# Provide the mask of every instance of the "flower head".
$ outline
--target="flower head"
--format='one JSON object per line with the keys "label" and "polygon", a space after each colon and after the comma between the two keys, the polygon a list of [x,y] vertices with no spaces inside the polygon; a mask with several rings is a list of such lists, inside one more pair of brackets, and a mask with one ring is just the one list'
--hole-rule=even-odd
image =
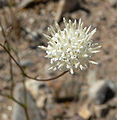
{"label": "flower head", "polygon": [[51,35],[49,36],[44,34],[44,36],[49,40],[48,43],[48,47],[40,46],[39,47],[45,50],[47,55],[46,56],[46,57],[51,59],[50,63],[53,65],[50,69],[57,70],[57,69],[64,70],[70,70],[71,75],[72,74],[74,73],[74,69],[76,69],[80,68],[81,70],[85,68],[86,68],[88,63],[97,64],[97,62],[95,62],[91,59],[95,52],[96,53],[100,51],[98,50],[101,46],[98,45],[98,43],[94,43],[91,38],[93,38],[92,37],[96,31],[96,29],[90,31],[91,26],[83,28],[83,23],[80,18],[79,21],[78,28],[76,20],[72,23],[72,21],[66,22],[65,18],[63,18],[64,23],[65,25],[65,27],[62,31],[60,28],[58,24],[59,23],[55,23],[56,29],[56,31],[52,26],[48,28],[48,29]]}

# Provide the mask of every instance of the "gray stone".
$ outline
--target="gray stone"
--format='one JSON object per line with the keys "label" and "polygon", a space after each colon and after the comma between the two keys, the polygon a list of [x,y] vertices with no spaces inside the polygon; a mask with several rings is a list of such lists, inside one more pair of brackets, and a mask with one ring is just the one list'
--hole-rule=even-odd
{"label": "gray stone", "polygon": [[95,84],[96,80],[96,71],[94,70],[89,70],[87,77],[88,81],[88,85],[90,86],[94,84]]}
{"label": "gray stone", "polygon": [[0,68],[1,70],[4,66],[3,62],[1,60],[0,62]]}
{"label": "gray stone", "polygon": [[18,7],[21,9],[26,7],[33,2],[35,1],[32,0],[22,0]]}
{"label": "gray stone", "polygon": [[75,116],[70,119],[71,120],[86,120],[81,117],[82,116],[77,115],[73,115]]}
{"label": "gray stone", "polygon": [[114,8],[117,8],[117,0],[115,0],[114,4],[113,5]]}
{"label": "gray stone", "polygon": [[94,84],[93,83],[89,89],[89,97],[94,103],[99,104],[103,104],[110,100],[111,99],[115,96],[117,87],[116,83],[112,82],[114,81],[108,80],[109,81],[103,80],[98,81],[100,80],[96,81]]}
{"label": "gray stone", "polygon": [[110,116],[108,120],[117,120],[117,118],[112,116],[111,117]]}
{"label": "gray stone", "polygon": [[32,80],[27,80],[26,83],[26,87],[30,92],[35,99],[38,107],[41,108],[43,108],[50,109],[54,107],[54,99],[52,95],[52,91],[50,87],[44,82],[40,82]]}
{"label": "gray stone", "polygon": [[33,64],[32,60],[28,59],[24,59],[26,60],[21,60],[20,65],[23,67],[30,67],[34,66],[34,62]]}
{"label": "gray stone", "polygon": [[6,82],[10,82],[11,80],[11,76],[10,75],[6,75],[4,78],[4,79]]}
{"label": "gray stone", "polygon": [[105,118],[109,112],[109,108],[108,105],[104,104],[105,105],[94,105],[93,107],[93,111],[95,114],[95,115],[98,119],[101,118]]}
{"label": "gray stone", "polygon": [[117,8],[117,0],[108,0],[111,6],[115,8]]}
{"label": "gray stone", "polygon": [[80,88],[81,84],[80,86],[76,80],[68,80],[62,84],[62,87],[60,87],[57,97],[59,97],[56,99],[71,99],[72,100],[74,98],[78,99],[76,98],[78,98],[80,94],[81,86]]}
{"label": "gray stone", "polygon": [[[27,103],[28,113],[31,120],[34,120],[32,119],[37,120],[43,120],[43,118],[40,111],[36,105],[34,100],[31,95],[28,91],[26,91],[27,94],[26,98],[27,96]],[[21,106],[16,103],[14,103],[13,108],[12,120],[26,120],[26,119],[25,115],[24,110]],[[14,94],[15,98],[16,99],[20,102],[24,103],[24,89],[22,84],[18,84],[15,89],[15,90]]]}

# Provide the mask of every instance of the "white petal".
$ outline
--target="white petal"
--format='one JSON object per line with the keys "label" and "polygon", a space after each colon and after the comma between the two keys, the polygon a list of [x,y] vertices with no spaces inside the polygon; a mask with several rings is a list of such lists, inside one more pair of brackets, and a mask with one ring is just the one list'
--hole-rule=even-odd
{"label": "white petal", "polygon": [[98,64],[98,62],[93,61],[89,61],[89,63],[96,64]]}
{"label": "white petal", "polygon": [[47,47],[41,46],[37,46],[42,49],[47,50]]}
{"label": "white petal", "polygon": [[85,69],[85,66],[84,68],[81,64],[80,67],[81,70]]}
{"label": "white petal", "polygon": [[72,74],[74,73],[74,72],[72,68],[70,70],[71,75]]}
{"label": "white petal", "polygon": [[96,51],[91,51],[91,53],[97,53],[101,51],[99,50],[94,50]]}
{"label": "white petal", "polygon": [[49,35],[43,34],[44,36],[45,37],[49,40],[51,40],[51,37]]}
{"label": "white petal", "polygon": [[91,27],[92,26],[89,26],[85,34],[87,34],[89,31]]}
{"label": "white petal", "polygon": [[75,68],[77,69],[80,64],[80,62],[75,64]]}

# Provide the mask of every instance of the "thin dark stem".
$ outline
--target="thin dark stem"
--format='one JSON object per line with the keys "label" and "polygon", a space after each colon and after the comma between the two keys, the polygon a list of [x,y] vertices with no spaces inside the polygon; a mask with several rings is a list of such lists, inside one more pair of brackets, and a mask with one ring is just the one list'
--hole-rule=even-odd
{"label": "thin dark stem", "polygon": [[[13,73],[12,60],[10,56],[9,57],[9,62],[10,68],[10,72],[11,82],[12,80],[11,85],[11,95],[13,95],[14,82],[13,77]],[[2,29],[2,33],[5,39],[6,47],[7,45],[7,50],[10,51],[10,48],[9,43],[7,39],[7,37],[5,33],[4,29],[0,21],[0,25]],[[4,44],[4,46],[5,46],[5,45]]]}
{"label": "thin dark stem", "polygon": [[[5,14],[6,13],[4,9],[3,8],[3,13],[6,25],[8,28],[6,31],[6,35],[4,29],[1,23],[0,24],[2,28],[2,32],[5,39],[5,44],[7,40],[8,43],[7,39],[8,35],[12,41],[15,41],[14,37],[10,37],[9,34],[12,32],[10,31],[14,28],[12,26],[8,27],[8,21]],[[12,50],[16,56],[19,63],[20,59],[18,55],[18,51],[16,52],[12,47]],[[11,11],[11,16],[14,14],[9,5],[10,13]],[[14,22],[15,16],[13,20],[13,16],[12,19],[14,24]],[[16,45],[15,48],[16,46],[16,51],[18,49]],[[15,19],[15,21],[16,21],[16,20]]]}
{"label": "thin dark stem", "polygon": [[56,79],[62,76],[68,72],[69,71],[65,71],[57,76],[51,78],[47,78],[41,79],[32,77],[26,74],[24,70],[20,65],[11,54],[6,48],[4,45],[0,44],[0,45],[8,54],[15,63],[19,68],[24,76],[30,79],[32,79],[38,81],[51,81]]}
{"label": "thin dark stem", "polygon": [[[15,49],[16,49],[16,51],[12,48],[12,51],[14,52],[15,55],[16,55],[17,59],[18,62],[20,62],[20,57],[18,55],[19,53],[18,53],[18,48],[17,48],[17,45]],[[17,51],[17,52],[16,52]]]}
{"label": "thin dark stem", "polygon": [[24,110],[26,117],[27,120],[30,120],[28,112],[27,107],[24,107]]}
{"label": "thin dark stem", "polygon": [[27,106],[25,104],[21,103],[18,101],[12,96],[5,94],[4,94],[0,92],[0,95],[4,97],[8,97],[7,98],[12,100],[23,108],[25,113],[26,117],[27,120],[30,120],[28,113]]}
{"label": "thin dark stem", "polygon": [[59,78],[68,72],[69,71],[65,71],[63,72],[57,76],[50,78],[42,78],[44,79],[40,78],[42,79],[36,78],[34,78],[30,76],[26,75],[27,78],[32,79],[38,81],[51,81]]}
{"label": "thin dark stem", "polygon": [[25,106],[25,105],[16,100],[14,97],[6,94],[4,94],[0,92],[0,95],[4,97],[6,97],[12,100],[24,108]]}
{"label": "thin dark stem", "polygon": [[25,76],[23,76],[23,81],[22,81],[24,89],[24,103],[27,107],[27,95],[25,82]]}
{"label": "thin dark stem", "polygon": [[11,82],[11,95],[13,95],[14,85],[14,81],[13,72],[13,68],[11,58],[9,57],[10,70],[10,74]]}
{"label": "thin dark stem", "polygon": [[16,64],[20,69],[21,70],[23,74],[25,74],[23,69],[20,65],[11,54],[6,48],[5,46],[0,43],[0,46],[7,52],[10,57]]}
{"label": "thin dark stem", "polygon": [[[0,96],[1,95],[8,98],[12,100],[18,104],[22,107],[24,111],[26,116],[26,120],[30,120],[28,113],[27,104],[27,95],[25,85],[25,78],[23,82],[24,88],[24,103],[21,103],[14,98],[13,95],[14,83],[13,76],[13,72],[12,59],[13,61],[16,59],[13,60],[12,57],[14,58],[11,54],[11,57],[9,54],[9,61],[10,69],[11,83],[10,95],[4,94],[0,92]],[[2,29],[2,33],[5,40],[4,43],[4,45],[0,44],[6,49],[3,50],[7,50],[7,54],[9,52],[10,54],[11,50],[10,45],[8,39],[7,39],[9,31],[11,30],[9,28],[8,31],[5,31],[1,23],[1,22],[0,20],[0,25]],[[15,52],[14,52],[16,55],[18,58],[18,54]],[[8,22],[7,20],[6,23]],[[18,63],[17,60],[16,62]],[[23,70],[22,71],[23,73]]]}
{"label": "thin dark stem", "polygon": [[10,48],[9,45],[6,34],[5,33],[4,29],[0,21],[0,25],[2,29],[2,33],[5,39],[5,43],[7,44],[8,50],[4,45],[0,44],[0,45],[7,53],[9,56],[15,63],[19,68],[21,71],[23,75],[24,76],[30,79],[32,79],[38,81],[51,81],[56,79],[62,76],[69,71],[66,71],[57,76],[50,78],[41,79],[29,76],[30,75],[27,75],[22,67],[12,55],[10,52]]}

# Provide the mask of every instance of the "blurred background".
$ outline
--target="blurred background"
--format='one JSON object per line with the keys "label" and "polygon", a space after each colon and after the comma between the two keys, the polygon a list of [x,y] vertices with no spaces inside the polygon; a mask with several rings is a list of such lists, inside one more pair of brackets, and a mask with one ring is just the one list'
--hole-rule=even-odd
{"label": "blurred background", "polygon": [[[36,46],[42,45],[46,46],[48,41],[42,34],[44,33],[49,34],[47,29],[51,24],[53,27],[56,20],[60,25],[63,29],[63,24],[62,20],[64,16],[67,20],[71,19],[72,20],[76,19],[78,21],[80,17],[84,23],[84,26],[92,25],[92,29],[97,28],[97,32],[95,34],[93,38],[94,41],[99,43],[102,47],[100,52],[93,59],[99,63],[98,65],[90,65],[88,69],[84,71],[77,70],[74,75],[68,73],[61,77],[56,80],[48,82],[39,82],[23,77],[20,70],[16,65],[9,57],[8,55],[2,47],[0,47],[0,120],[117,120],[117,54],[117,0],[0,0],[0,22],[2,26],[0,28],[0,43],[5,45],[5,35],[10,46],[9,51],[24,69],[28,75],[32,76],[36,76],[40,78],[48,78],[56,76],[62,72],[60,71],[55,72],[51,71],[48,71],[48,69],[51,65],[49,59],[45,58],[46,53],[42,50]],[[23,104],[26,99],[27,110],[30,118],[26,119],[24,110],[15,101],[9,99],[8,95],[12,95]]]}

